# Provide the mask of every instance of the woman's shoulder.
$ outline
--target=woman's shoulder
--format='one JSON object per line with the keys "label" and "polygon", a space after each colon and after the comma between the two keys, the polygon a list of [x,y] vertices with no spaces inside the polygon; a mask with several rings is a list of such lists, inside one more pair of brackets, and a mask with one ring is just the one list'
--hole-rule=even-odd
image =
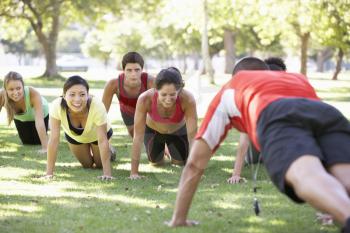
{"label": "woman's shoulder", "polygon": [[196,102],[195,101],[193,94],[189,91],[185,89],[182,89],[179,95],[180,101],[186,103]]}
{"label": "woman's shoulder", "polygon": [[60,97],[55,98],[51,103],[51,106],[54,107],[60,107],[61,105],[62,99],[64,98]]}

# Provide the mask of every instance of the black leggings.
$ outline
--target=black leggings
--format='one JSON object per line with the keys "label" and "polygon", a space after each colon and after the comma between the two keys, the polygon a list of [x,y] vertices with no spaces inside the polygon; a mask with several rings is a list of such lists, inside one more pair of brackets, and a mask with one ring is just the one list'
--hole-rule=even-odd
{"label": "black leggings", "polygon": [[177,131],[171,134],[162,134],[152,129],[146,125],[144,139],[144,143],[149,161],[156,163],[161,161],[164,156],[164,152],[165,144],[167,144],[170,154],[172,159],[177,161],[186,162],[189,154],[189,144],[187,134],[186,125],[185,125]]}
{"label": "black leggings", "polygon": [[[29,121],[23,122],[19,120],[15,119],[14,118],[14,122],[18,132],[18,134],[23,144],[36,145],[42,144],[41,143],[40,138],[36,129],[35,125],[35,121]],[[47,133],[48,127],[49,115],[47,115],[44,119],[44,120],[46,131]]]}

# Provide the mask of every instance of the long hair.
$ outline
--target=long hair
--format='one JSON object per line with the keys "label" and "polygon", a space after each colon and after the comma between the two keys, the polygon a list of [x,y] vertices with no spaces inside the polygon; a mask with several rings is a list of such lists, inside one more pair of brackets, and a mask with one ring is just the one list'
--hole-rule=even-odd
{"label": "long hair", "polygon": [[24,85],[23,78],[19,73],[11,71],[5,77],[3,83],[3,90],[2,94],[3,94],[2,98],[4,102],[3,105],[5,108],[7,112],[8,126],[13,121],[15,113],[14,104],[15,104],[13,100],[8,97],[7,92],[7,86],[10,80],[11,81],[19,81],[22,83],[23,91],[24,93]]}

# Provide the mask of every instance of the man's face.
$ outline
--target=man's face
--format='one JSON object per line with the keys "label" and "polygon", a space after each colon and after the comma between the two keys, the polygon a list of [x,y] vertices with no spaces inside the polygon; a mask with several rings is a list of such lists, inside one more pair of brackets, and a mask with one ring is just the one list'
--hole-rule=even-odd
{"label": "man's face", "polygon": [[129,85],[135,84],[139,84],[141,80],[142,68],[139,63],[127,63],[124,70],[126,82],[127,81]]}

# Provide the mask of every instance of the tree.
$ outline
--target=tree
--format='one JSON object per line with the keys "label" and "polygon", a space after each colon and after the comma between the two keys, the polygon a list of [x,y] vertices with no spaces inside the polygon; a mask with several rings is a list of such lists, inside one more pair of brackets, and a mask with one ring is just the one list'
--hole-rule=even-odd
{"label": "tree", "polygon": [[59,29],[60,11],[63,0],[47,0],[43,1],[35,0],[5,0],[0,3],[1,16],[5,16],[10,20],[15,20],[20,19],[29,22],[43,50],[46,62],[46,68],[43,76],[52,77],[57,76],[56,57],[56,47]]}
{"label": "tree", "polygon": [[208,32],[208,27],[207,29],[208,23],[208,9],[207,0],[202,0],[202,8],[203,12],[202,25],[202,47],[201,45],[202,52],[202,56],[205,70],[208,75],[209,75],[210,83],[213,84],[215,83],[214,78],[214,71],[212,66],[211,59],[209,52]]}
{"label": "tree", "polygon": [[314,7],[319,7],[319,11],[316,11],[314,15],[315,29],[316,27],[315,33],[316,37],[321,44],[338,49],[336,61],[336,68],[332,80],[337,80],[337,77],[341,70],[342,63],[344,54],[349,50],[350,46],[350,16],[349,12],[350,6],[350,1],[324,0],[319,0],[314,3]]}

